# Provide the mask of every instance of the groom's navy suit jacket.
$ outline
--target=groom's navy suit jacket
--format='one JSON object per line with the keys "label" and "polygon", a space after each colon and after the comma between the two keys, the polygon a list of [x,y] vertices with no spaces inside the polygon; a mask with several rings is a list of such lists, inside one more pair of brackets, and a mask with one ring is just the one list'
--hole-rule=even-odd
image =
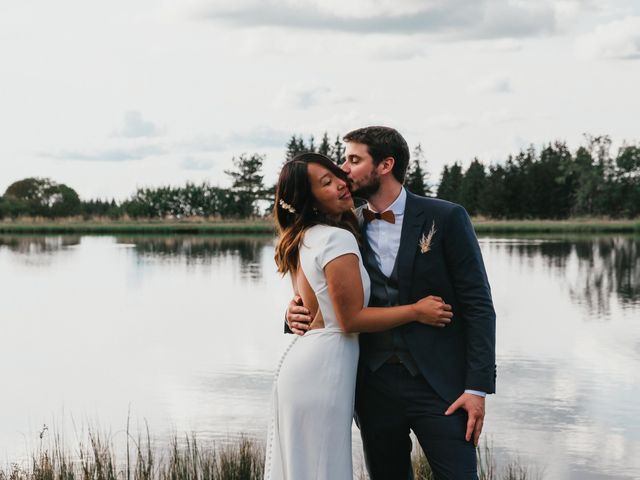
{"label": "groom's navy suit jacket", "polygon": [[[477,238],[468,215],[462,206],[442,200],[417,196],[408,191],[397,259],[398,277],[398,301],[400,305],[413,303],[428,295],[438,296],[452,306],[453,314],[452,322],[443,328],[428,326],[417,322],[413,322],[397,327],[421,373],[432,387],[442,398],[451,403],[467,389],[477,390],[491,393],[495,393],[495,315],[489,284]],[[435,229],[428,252],[422,253],[420,244],[423,234],[427,236],[433,225]],[[363,229],[363,258],[369,246]],[[366,333],[360,333],[362,340]]]}

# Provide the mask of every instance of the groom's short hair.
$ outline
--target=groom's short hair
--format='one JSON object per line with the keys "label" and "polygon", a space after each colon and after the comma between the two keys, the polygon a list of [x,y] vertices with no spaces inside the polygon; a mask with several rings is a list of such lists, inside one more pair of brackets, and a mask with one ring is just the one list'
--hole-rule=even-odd
{"label": "groom's short hair", "polygon": [[343,141],[348,142],[355,142],[367,145],[369,154],[371,155],[375,165],[377,165],[385,158],[390,157],[394,157],[394,165],[392,171],[393,176],[401,183],[404,183],[405,176],[410,157],[409,149],[406,141],[398,131],[390,127],[378,126],[370,126],[351,131],[343,137]]}

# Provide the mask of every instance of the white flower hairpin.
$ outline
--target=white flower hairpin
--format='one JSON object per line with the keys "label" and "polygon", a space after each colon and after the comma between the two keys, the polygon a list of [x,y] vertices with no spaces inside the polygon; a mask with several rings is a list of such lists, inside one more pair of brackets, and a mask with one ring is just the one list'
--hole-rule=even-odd
{"label": "white flower hairpin", "polygon": [[288,211],[293,214],[297,212],[296,211],[295,208],[291,205],[287,203],[282,199],[279,200],[279,205],[284,209]]}
{"label": "white flower hairpin", "polygon": [[435,221],[433,221],[430,231],[426,235],[423,233],[419,243],[420,250],[421,254],[425,254],[431,250],[431,244],[433,237],[437,231],[435,227]]}

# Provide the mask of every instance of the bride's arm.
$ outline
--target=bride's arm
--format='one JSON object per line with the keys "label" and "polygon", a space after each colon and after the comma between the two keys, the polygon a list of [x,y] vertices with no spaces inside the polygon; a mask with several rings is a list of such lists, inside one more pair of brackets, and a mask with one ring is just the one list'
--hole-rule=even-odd
{"label": "bride's arm", "polygon": [[364,300],[364,294],[358,258],[355,254],[345,254],[334,259],[327,263],[324,269],[329,293],[339,325],[346,333],[361,332],[373,332],[386,330],[409,322],[416,321],[429,325],[442,327],[449,323],[452,316],[451,307],[443,302],[441,298],[432,296],[426,297],[415,304],[383,308],[379,307],[362,307]]}
{"label": "bride's arm", "polygon": [[293,272],[289,272],[290,282],[291,280],[292,287],[294,294],[294,296],[300,296],[298,287],[296,274]]}

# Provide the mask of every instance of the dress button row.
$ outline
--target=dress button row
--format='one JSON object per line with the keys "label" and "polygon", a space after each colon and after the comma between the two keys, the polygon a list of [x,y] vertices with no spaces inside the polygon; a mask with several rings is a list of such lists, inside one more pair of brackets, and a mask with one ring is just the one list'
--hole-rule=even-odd
{"label": "dress button row", "polygon": [[[270,432],[267,450],[268,454],[265,460],[265,479],[268,480],[271,478],[272,462],[272,452],[275,433],[275,417],[272,415],[270,426]],[[300,337],[296,336],[292,341],[283,354],[277,366],[274,376],[274,384],[273,388],[274,392],[272,409],[277,408],[277,382],[283,362],[292,347]],[[270,444],[271,448],[268,448]]]}

